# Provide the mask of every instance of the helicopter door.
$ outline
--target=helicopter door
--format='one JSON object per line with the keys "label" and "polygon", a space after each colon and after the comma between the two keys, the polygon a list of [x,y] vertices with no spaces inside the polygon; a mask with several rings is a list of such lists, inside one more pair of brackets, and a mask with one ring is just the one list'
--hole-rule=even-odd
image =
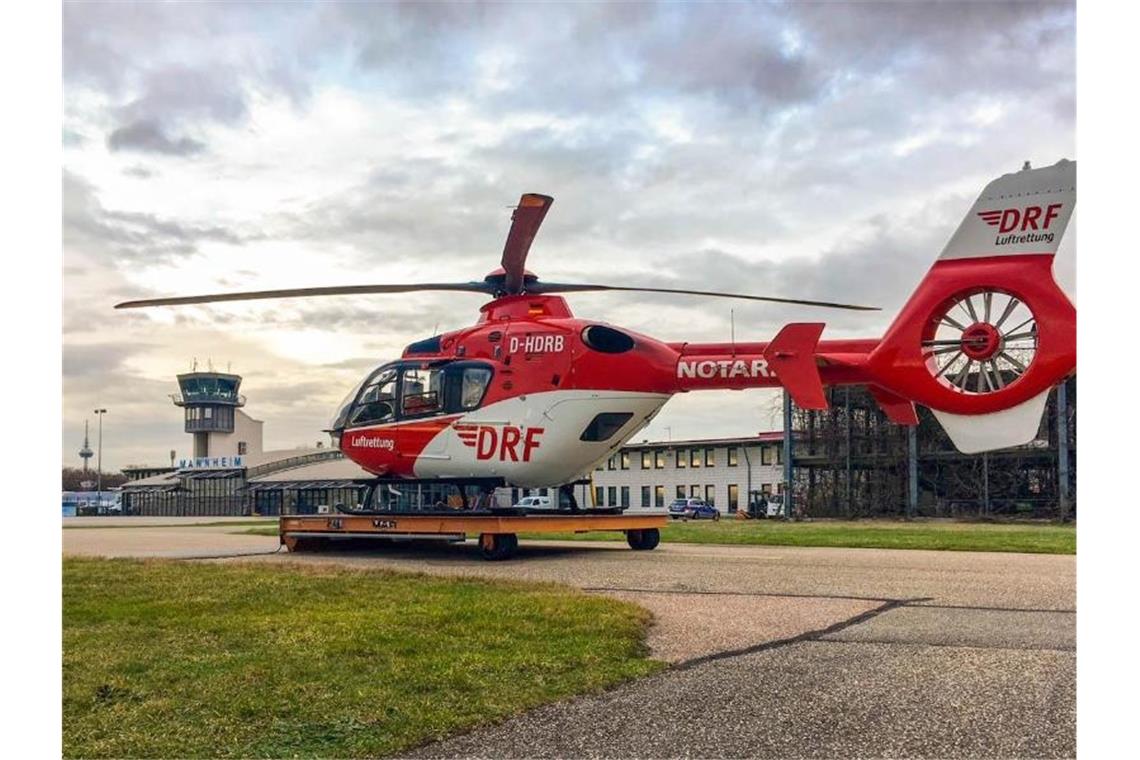
{"label": "helicopter door", "polygon": [[400,368],[399,418],[398,428],[402,438],[418,459],[446,458],[446,436],[438,436],[439,432],[446,426],[440,418],[444,413],[444,374],[441,368],[416,365],[406,365]]}
{"label": "helicopter door", "polygon": [[565,331],[534,322],[511,326],[504,338],[504,359],[509,361],[504,381],[510,381],[510,375],[527,377],[527,386],[533,387],[536,380],[538,386],[544,389],[555,390],[561,385],[569,373],[572,347],[571,336]]}

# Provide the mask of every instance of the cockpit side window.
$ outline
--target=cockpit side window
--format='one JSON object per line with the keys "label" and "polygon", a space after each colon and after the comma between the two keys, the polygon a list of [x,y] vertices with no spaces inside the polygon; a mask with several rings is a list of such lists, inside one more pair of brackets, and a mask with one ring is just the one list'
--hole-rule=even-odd
{"label": "cockpit side window", "polygon": [[397,374],[394,370],[389,369],[381,372],[366,386],[356,403],[350,420],[348,424],[354,426],[380,423],[390,421],[395,418],[395,398]]}

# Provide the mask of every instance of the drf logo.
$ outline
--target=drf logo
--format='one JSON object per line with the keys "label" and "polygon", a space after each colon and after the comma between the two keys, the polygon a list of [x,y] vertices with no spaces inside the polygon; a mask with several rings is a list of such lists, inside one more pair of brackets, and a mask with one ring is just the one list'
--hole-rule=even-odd
{"label": "drf logo", "polygon": [[1041,230],[1047,230],[1051,223],[1058,215],[1063,204],[1058,203],[1049,205],[1043,208],[1039,206],[1028,206],[1023,209],[1013,208],[979,212],[978,216],[987,224],[998,228],[999,233],[1005,233],[1014,231]]}
{"label": "drf logo", "polygon": [[517,426],[503,426],[501,430],[489,425],[458,424],[454,426],[461,441],[468,447],[474,448],[477,460],[489,460],[494,458],[500,461],[525,462],[531,461],[533,451],[540,447],[540,439],[546,429],[537,427],[531,427],[524,430]]}

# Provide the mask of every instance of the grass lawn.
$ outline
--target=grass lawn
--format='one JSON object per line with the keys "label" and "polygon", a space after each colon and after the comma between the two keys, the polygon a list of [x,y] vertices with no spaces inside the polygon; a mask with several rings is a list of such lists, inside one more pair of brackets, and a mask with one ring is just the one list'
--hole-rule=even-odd
{"label": "grass lawn", "polygon": [[643,641],[649,614],[636,606],[551,585],[447,579],[380,571],[66,558],[63,579],[63,736],[65,757],[353,757],[387,754],[568,695],[599,690],[663,667],[649,658]]}
{"label": "grass lawn", "polygon": [[[974,523],[947,521],[890,521],[886,520],[785,522],[777,520],[738,520],[725,518],[719,521],[671,521],[662,531],[662,542],[706,544],[804,546],[1043,553],[1058,554],[1076,554],[1076,529],[1073,525]],[[519,538],[570,540],[621,540],[612,533],[568,534],[524,534]]]}

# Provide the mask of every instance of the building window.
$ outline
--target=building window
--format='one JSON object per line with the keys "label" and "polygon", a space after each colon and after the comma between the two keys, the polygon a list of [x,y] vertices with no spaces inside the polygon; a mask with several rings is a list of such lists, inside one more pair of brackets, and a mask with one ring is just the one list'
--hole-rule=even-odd
{"label": "building window", "polygon": [[594,506],[604,506],[604,490],[602,486],[595,486],[594,491]]}
{"label": "building window", "polygon": [[247,454],[248,446],[247,442],[243,441],[239,441],[237,447],[237,455],[243,455]]}
{"label": "building window", "polygon": [[647,449],[641,451],[641,467],[644,471],[652,468],[652,452]]}
{"label": "building window", "polygon": [[705,500],[708,504],[713,505],[715,504],[715,486],[710,484],[705,486]]}
{"label": "building window", "polygon": [[715,466],[715,450],[712,448],[706,448],[704,456],[704,465],[707,467],[711,467]]}
{"label": "building window", "polygon": [[630,508],[630,486],[622,486],[620,491],[621,499],[620,504],[622,508]]}
{"label": "building window", "polygon": [[685,488],[683,485],[677,485],[675,491],[675,497],[678,499],[686,499]]}
{"label": "building window", "polygon": [[608,506],[616,506],[618,502],[617,501],[617,486],[609,486],[607,495],[608,499]]}
{"label": "building window", "polygon": [[630,453],[627,451],[622,451],[620,454],[620,469],[625,470],[630,470]]}
{"label": "building window", "polygon": [[655,469],[663,469],[665,466],[665,454],[663,450],[659,450],[654,453],[654,465]]}
{"label": "building window", "polygon": [[737,511],[739,504],[739,486],[736,484],[729,484],[728,489],[728,509],[729,513]]}
{"label": "building window", "polygon": [[698,485],[691,485],[689,491],[690,489],[690,498],[700,499],[701,487]]}
{"label": "building window", "polygon": [[690,463],[691,467],[695,468],[699,468],[701,465],[701,451],[698,449],[692,449],[690,452]]}
{"label": "building window", "polygon": [[654,489],[654,503],[657,508],[661,508],[665,506],[665,487],[662,485],[657,485]]}
{"label": "building window", "polygon": [[770,465],[774,463],[774,447],[766,446],[761,447],[761,465]]}
{"label": "building window", "polygon": [[612,471],[616,469],[616,457],[612,456],[607,460],[607,469]]}
{"label": "building window", "polygon": [[731,467],[738,466],[738,449],[734,447],[727,449],[727,465]]}
{"label": "building window", "polygon": [[648,509],[651,505],[651,488],[647,485],[641,486],[641,506]]}
{"label": "building window", "polygon": [[685,468],[687,464],[687,455],[685,450],[680,449],[675,452],[675,462],[677,468]]}

